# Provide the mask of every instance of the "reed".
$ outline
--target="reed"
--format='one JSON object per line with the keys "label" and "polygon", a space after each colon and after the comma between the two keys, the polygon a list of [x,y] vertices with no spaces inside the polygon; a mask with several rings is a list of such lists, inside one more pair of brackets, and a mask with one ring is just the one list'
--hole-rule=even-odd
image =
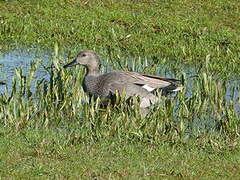
{"label": "reed", "polygon": [[[0,76],[0,85],[9,87],[0,95],[0,179],[27,179],[31,178],[50,179],[212,179],[239,179],[240,166],[239,153],[240,110],[239,99],[239,46],[239,3],[235,0],[204,1],[198,2],[194,0],[182,1],[137,0],[133,1],[119,0],[86,1],[78,0],[32,0],[18,1],[0,1],[0,58],[13,50],[23,49],[47,52],[50,56],[46,63],[39,57],[34,59],[27,71],[16,67],[14,78],[5,81]],[[151,107],[149,116],[144,117],[140,116],[137,98],[133,100],[132,106],[128,106],[119,95],[117,99],[118,105],[102,108],[98,101],[89,103],[88,98],[81,88],[84,71],[80,66],[67,71],[61,66],[75,56],[79,50],[92,49],[98,52],[103,60],[103,73],[113,69],[120,69],[177,78],[181,79],[185,87],[180,93],[160,98],[159,103]],[[39,69],[44,69],[46,76],[37,76]],[[0,62],[0,71],[4,70],[4,63]]]}
{"label": "reed", "polygon": [[[40,77],[32,84],[36,72],[40,63],[38,62],[32,62],[28,73],[23,74],[23,70],[16,68],[16,75],[13,79],[11,92],[5,92],[1,97],[1,111],[0,109],[1,122],[6,126],[12,127],[17,131],[27,128],[34,128],[39,129],[44,128],[53,129],[61,127],[67,129],[75,124],[78,129],[78,138],[84,141],[94,141],[113,137],[125,141],[138,141],[156,143],[166,142],[170,139],[175,139],[178,141],[190,135],[196,137],[204,133],[217,134],[223,134],[226,136],[238,136],[239,132],[239,117],[235,108],[234,99],[226,100],[227,83],[223,81],[215,80],[208,70],[199,73],[197,78],[192,82],[191,95],[187,91],[188,85],[185,81],[186,88],[175,96],[161,97],[158,104],[152,107],[151,111],[147,117],[143,118],[139,112],[137,98],[133,106],[129,106],[119,97],[119,102],[117,106],[113,107],[101,108],[98,101],[89,103],[88,98],[81,88],[81,83],[84,72],[81,68],[66,71],[59,62],[58,51],[55,46],[55,54],[49,65],[44,67],[49,78],[45,79]],[[136,69],[135,64],[131,68]]]}

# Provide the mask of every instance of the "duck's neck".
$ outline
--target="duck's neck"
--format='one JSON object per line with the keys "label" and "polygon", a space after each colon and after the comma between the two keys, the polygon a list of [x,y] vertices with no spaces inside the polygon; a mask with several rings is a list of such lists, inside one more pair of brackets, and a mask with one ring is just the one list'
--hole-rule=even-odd
{"label": "duck's neck", "polygon": [[87,68],[87,75],[99,75],[100,74],[99,69],[100,68]]}

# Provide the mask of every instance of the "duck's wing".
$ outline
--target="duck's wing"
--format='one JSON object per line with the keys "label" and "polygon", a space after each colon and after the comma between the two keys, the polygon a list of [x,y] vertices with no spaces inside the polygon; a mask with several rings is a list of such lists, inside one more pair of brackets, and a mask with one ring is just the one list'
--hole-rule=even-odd
{"label": "duck's wing", "polygon": [[122,92],[124,88],[125,89],[127,88],[126,92],[127,91],[131,92],[130,95],[133,92],[139,92],[144,93],[142,92],[148,90],[146,91],[150,92],[156,89],[162,89],[165,91],[177,91],[183,88],[181,87],[183,86],[179,86],[176,84],[180,81],[175,79],[169,78],[164,78],[156,76],[142,74],[135,72],[115,71],[111,71],[113,72],[107,73],[102,75],[101,80],[102,78],[102,83],[106,84],[106,86],[108,86],[110,92],[115,92],[116,90]]}
{"label": "duck's wing", "polygon": [[145,83],[144,87],[147,89],[149,89],[149,91],[157,89],[162,89],[164,91],[178,91],[183,89],[183,86],[181,85],[181,81],[173,78],[165,78],[157,76],[143,74],[139,74],[140,79],[144,79],[143,80]]}
{"label": "duck's wing", "polygon": [[171,78],[164,78],[157,76],[142,74],[134,72],[125,72],[120,76],[126,76],[128,80],[127,81],[135,84],[140,86],[150,92],[156,89],[162,89],[165,91],[178,91],[182,89],[184,87],[180,86],[179,87],[180,82],[179,80]]}
{"label": "duck's wing", "polygon": [[132,98],[130,97],[137,95],[139,98],[140,96],[140,108],[146,108],[154,104],[158,101],[158,97],[153,94],[149,92],[141,86],[133,83],[123,82],[119,81],[121,82],[112,82],[109,86],[110,95],[115,97],[115,96],[117,92],[122,93],[124,93],[126,99]]}
{"label": "duck's wing", "polygon": [[124,92],[126,96],[126,98],[136,95],[138,95],[142,97],[147,96],[148,92],[149,93],[146,89],[142,88],[142,86],[137,84],[126,82],[119,81],[117,82],[113,82],[108,85],[110,93],[113,94],[115,94],[117,92],[123,93]]}

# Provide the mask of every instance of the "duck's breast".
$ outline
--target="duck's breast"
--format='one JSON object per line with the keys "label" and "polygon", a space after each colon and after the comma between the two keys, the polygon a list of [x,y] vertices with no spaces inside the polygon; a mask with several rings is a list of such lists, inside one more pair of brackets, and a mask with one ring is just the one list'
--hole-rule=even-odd
{"label": "duck's breast", "polygon": [[98,97],[107,97],[109,94],[106,83],[100,79],[101,76],[87,75],[89,76],[85,76],[83,82],[83,90],[88,94],[91,96]]}

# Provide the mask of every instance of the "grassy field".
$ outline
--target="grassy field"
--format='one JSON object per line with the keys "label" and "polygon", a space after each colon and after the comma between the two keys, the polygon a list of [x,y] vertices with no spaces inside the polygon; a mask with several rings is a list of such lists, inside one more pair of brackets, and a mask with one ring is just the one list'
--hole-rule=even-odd
{"label": "grassy field", "polygon": [[[137,0],[132,1],[120,0],[89,1],[71,0],[31,0],[22,1],[20,0],[0,1],[0,54],[4,54],[12,50],[34,48],[53,53],[48,63],[44,68],[49,78],[34,77],[42,62],[38,59],[31,64],[27,73],[18,68],[12,82],[12,90],[0,96],[0,178],[5,179],[13,178],[22,179],[28,178],[53,179],[213,179],[239,179],[240,171],[240,120],[236,105],[239,100],[239,95],[240,41],[239,37],[240,29],[240,6],[237,0],[202,1],[190,0],[181,1]],[[184,80],[185,89],[178,95],[162,99],[157,106],[153,107],[148,117],[141,117],[137,105],[131,108],[122,103],[114,108],[101,109],[97,103],[84,103],[87,97],[80,87],[84,72],[83,68],[62,69],[62,65],[74,57],[81,49],[93,49],[101,54],[105,72],[110,67],[118,69],[131,70],[160,75],[168,74]],[[189,74],[189,69],[195,70]]]}
{"label": "grassy field", "polygon": [[[121,142],[117,139],[104,140],[92,144],[88,143],[69,143],[68,139],[61,135],[62,139],[55,133],[50,130],[42,132],[31,130],[26,130],[19,132],[6,132],[11,130],[4,129],[5,132],[1,132],[1,140],[0,144],[1,156],[1,177],[4,179],[15,177],[19,179],[29,179],[37,177],[41,179],[111,179],[216,179],[239,179],[240,166],[239,168],[240,155],[239,150],[232,146],[222,147],[217,142],[207,142],[200,146],[199,140],[194,140],[193,145],[179,144],[180,143],[169,145],[165,144],[159,145],[137,143]],[[195,147],[197,143],[199,147]]]}

